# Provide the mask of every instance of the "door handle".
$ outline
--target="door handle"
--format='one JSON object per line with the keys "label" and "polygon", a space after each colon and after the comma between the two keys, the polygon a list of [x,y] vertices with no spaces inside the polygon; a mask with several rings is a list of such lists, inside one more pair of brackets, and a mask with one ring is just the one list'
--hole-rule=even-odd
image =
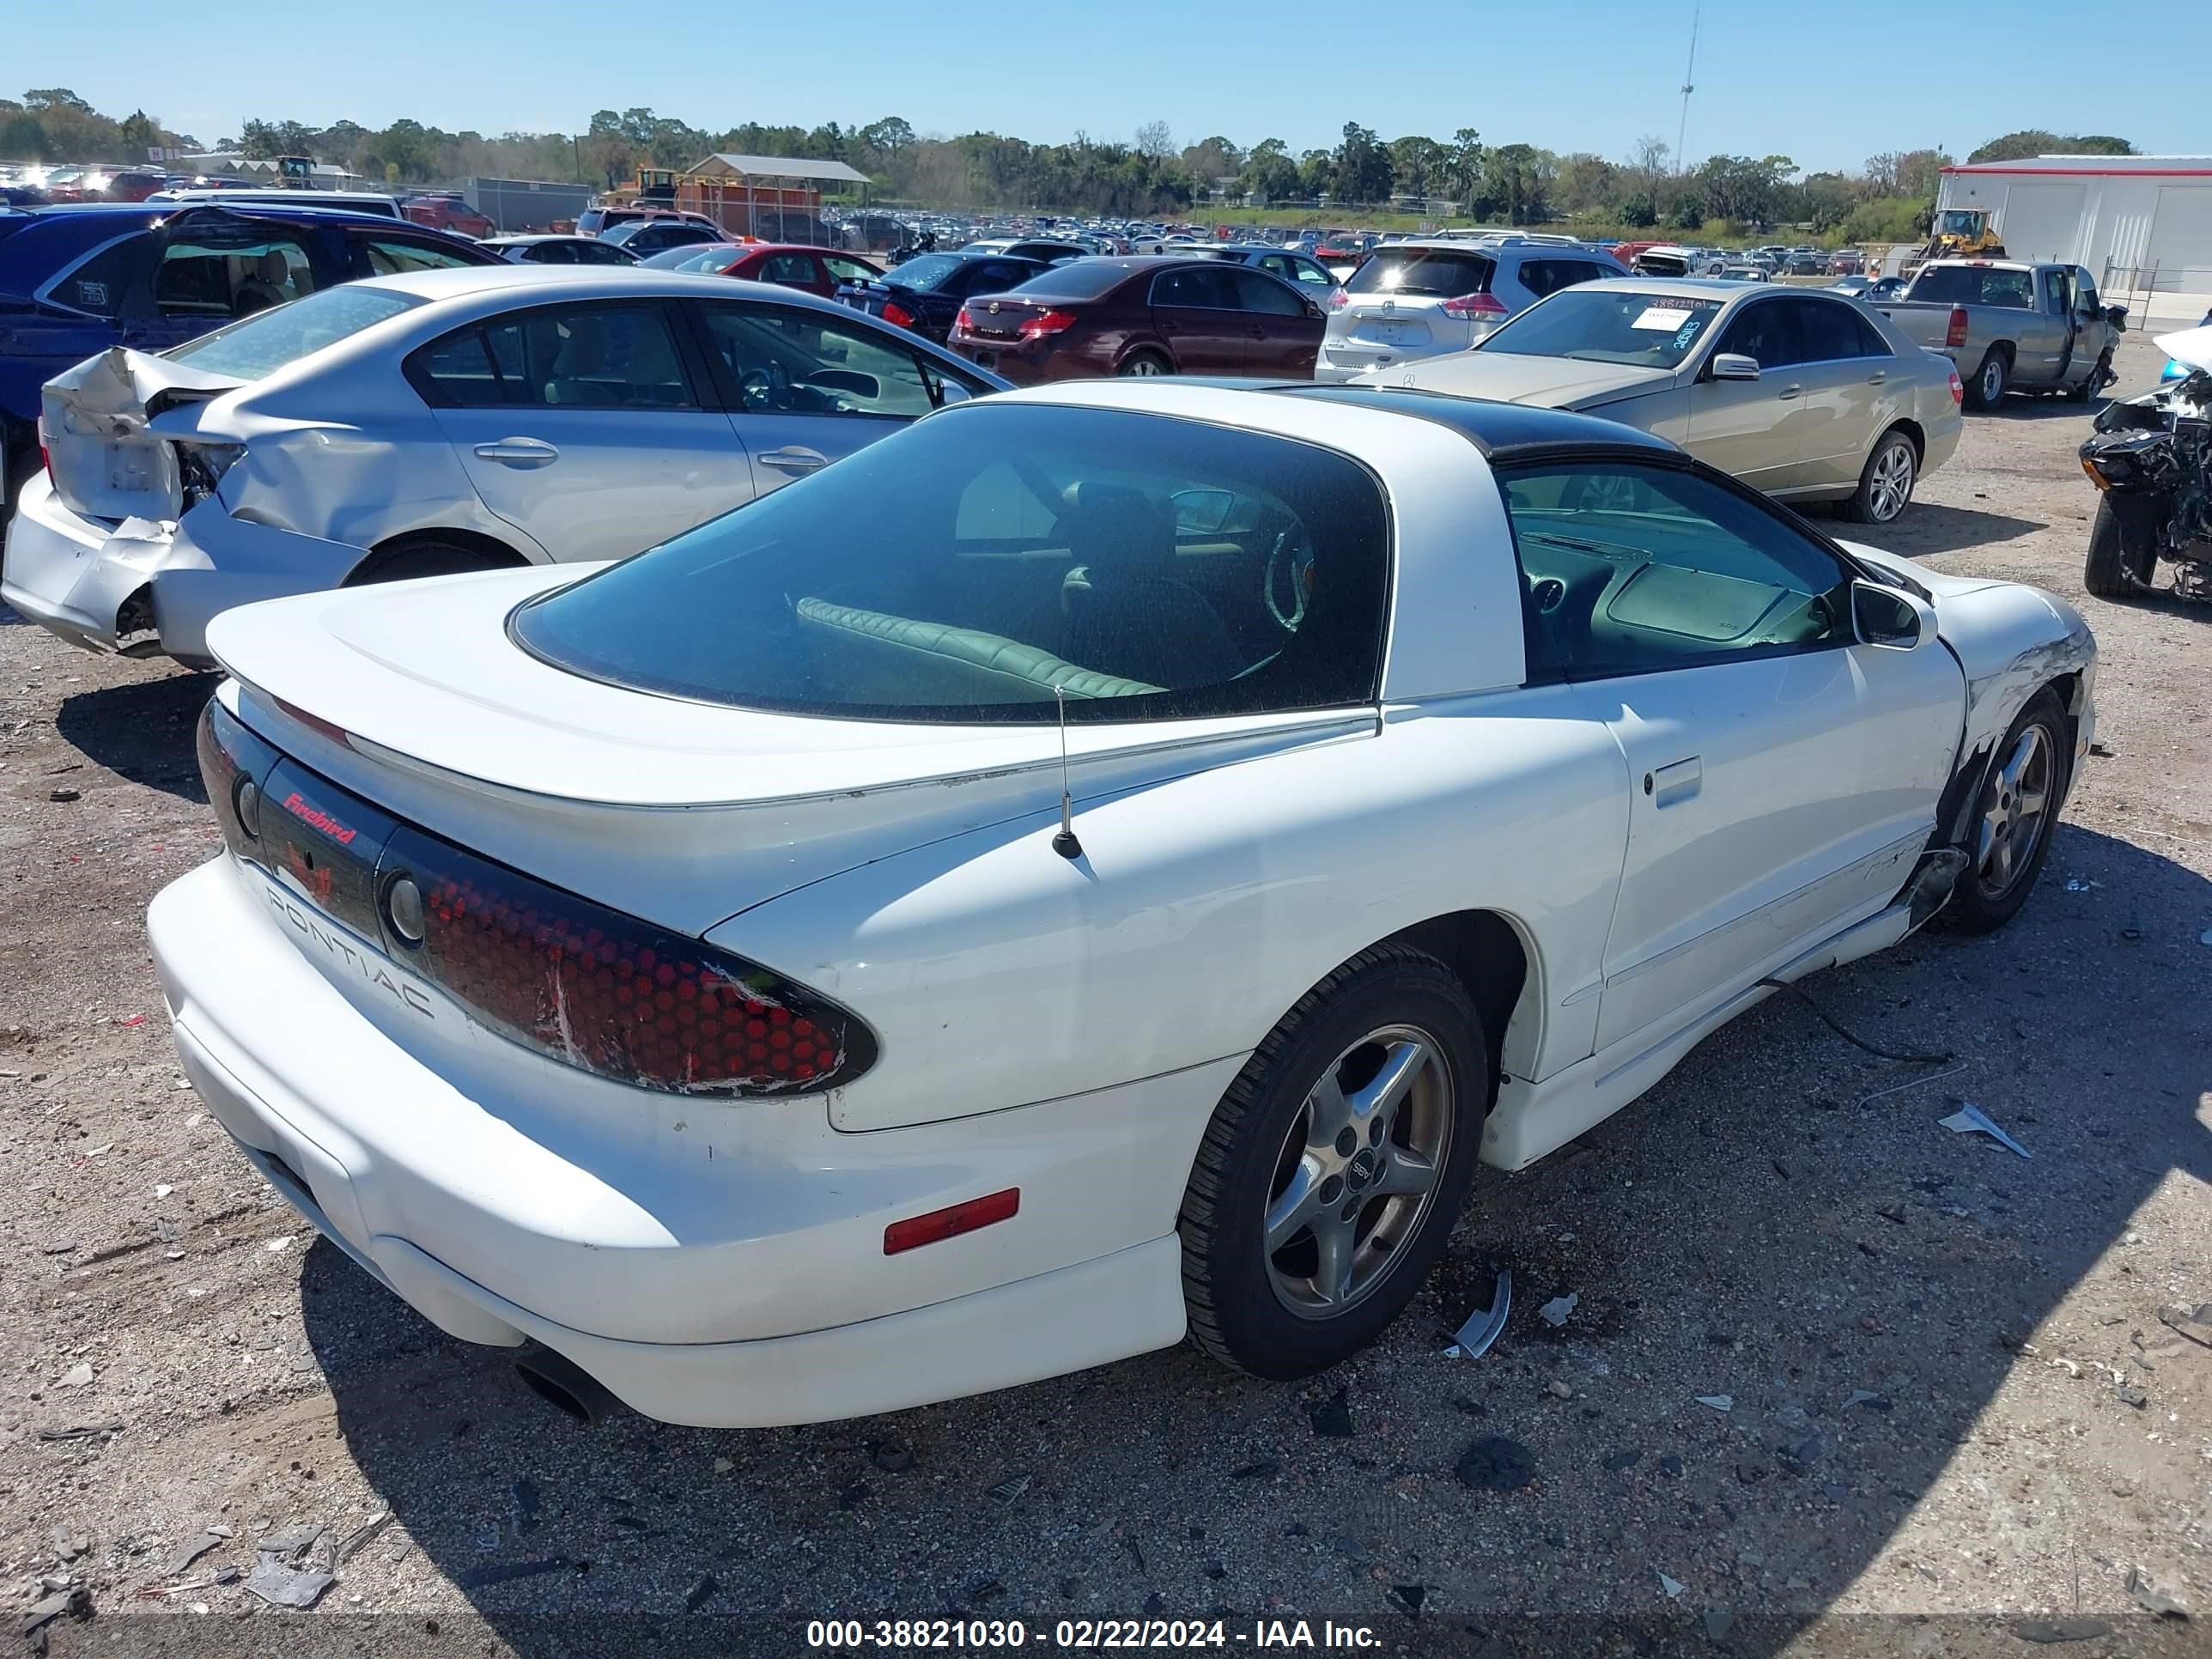
{"label": "door handle", "polygon": [[544,466],[557,459],[559,453],[554,445],[524,436],[477,445],[474,453],[478,458],[520,469],[526,470]]}
{"label": "door handle", "polygon": [[1869,378],[1868,384],[1874,386],[1880,386],[1885,384],[1887,377],[1886,372],[1877,372]]}
{"label": "door handle", "polygon": [[1662,808],[1693,797],[1700,791],[1702,778],[1701,757],[1692,757],[1645,773],[1643,781],[1644,792],[1652,799],[1655,807]]}
{"label": "door handle", "polygon": [[1262,326],[1255,325],[1249,329],[1249,337],[1255,340],[1264,340],[1267,337],[1266,330]]}
{"label": "door handle", "polygon": [[1785,400],[1796,398],[1802,393],[1802,387],[1801,383],[1793,383],[1783,387],[1778,394],[1779,399]]}
{"label": "door handle", "polygon": [[820,470],[829,465],[829,459],[819,452],[799,447],[791,447],[760,453],[753,458],[763,465],[798,474],[808,474]]}

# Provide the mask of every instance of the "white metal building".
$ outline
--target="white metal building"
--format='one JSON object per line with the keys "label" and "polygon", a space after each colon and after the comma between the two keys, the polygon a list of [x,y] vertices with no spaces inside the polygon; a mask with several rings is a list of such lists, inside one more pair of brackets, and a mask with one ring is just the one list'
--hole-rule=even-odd
{"label": "white metal building", "polygon": [[2084,266],[2123,301],[2136,295],[2137,313],[2195,321],[2212,302],[2212,155],[2047,155],[2017,161],[1957,165],[1943,170],[1937,209],[1984,208],[1995,210],[1996,231],[2012,258],[2066,260]]}

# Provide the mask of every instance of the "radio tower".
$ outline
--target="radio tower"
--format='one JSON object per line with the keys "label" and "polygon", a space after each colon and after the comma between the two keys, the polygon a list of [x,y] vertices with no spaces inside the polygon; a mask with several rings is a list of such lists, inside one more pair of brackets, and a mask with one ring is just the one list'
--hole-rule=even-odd
{"label": "radio tower", "polygon": [[1687,172],[1687,163],[1683,150],[1686,135],[1686,125],[1691,96],[1694,90],[1694,66],[1701,3],[1693,6],[1692,27],[1684,84],[1680,87],[1682,107],[1675,149],[1675,166],[1678,172]]}

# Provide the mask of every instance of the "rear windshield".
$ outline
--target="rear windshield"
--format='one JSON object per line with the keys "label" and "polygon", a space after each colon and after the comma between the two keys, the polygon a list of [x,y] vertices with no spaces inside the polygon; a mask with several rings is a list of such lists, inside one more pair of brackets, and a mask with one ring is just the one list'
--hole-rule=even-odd
{"label": "rear windshield", "polygon": [[1576,287],[1559,291],[1505,323],[1477,345],[1484,352],[1563,358],[1661,368],[1678,368],[1719,313],[1722,301],[1650,291]]}
{"label": "rear windshield", "polygon": [[[743,251],[739,246],[719,243],[702,246],[681,246],[649,256],[641,262],[647,268],[684,272],[719,272],[723,267],[734,262]],[[620,246],[619,242],[611,242],[610,246]]]}
{"label": "rear windshield", "polygon": [[968,263],[967,258],[956,254],[932,254],[915,258],[894,267],[888,279],[899,286],[916,290],[933,290],[948,276]]}
{"label": "rear windshield", "polygon": [[1357,294],[1376,293],[1444,297],[1489,292],[1496,262],[1486,255],[1454,251],[1385,248],[1369,258],[1346,283],[1347,291]]}
{"label": "rear windshield", "polygon": [[1127,411],[981,403],[930,418],[654,550],[517,610],[510,627],[523,647],[565,671],[638,690],[761,709],[856,718],[987,723],[1054,720],[1060,689],[1070,720],[1124,721],[1358,704],[1375,696],[1385,606],[1389,532],[1384,495],[1372,476],[1345,457],[1291,440]]}
{"label": "rear windshield", "polygon": [[1108,258],[1075,260],[1052,267],[1023,283],[1012,290],[1024,295],[1052,300],[1084,301],[1098,299],[1133,274],[1134,267],[1127,262]]}
{"label": "rear windshield", "polygon": [[289,363],[425,302],[415,296],[357,283],[320,290],[236,322],[171,349],[167,355],[174,361],[189,361],[197,368],[246,380],[259,380]]}
{"label": "rear windshield", "polygon": [[1970,266],[1934,266],[1921,271],[1905,296],[1911,301],[1964,305],[1984,305],[2009,308],[2033,309],[2032,273],[2023,270]]}

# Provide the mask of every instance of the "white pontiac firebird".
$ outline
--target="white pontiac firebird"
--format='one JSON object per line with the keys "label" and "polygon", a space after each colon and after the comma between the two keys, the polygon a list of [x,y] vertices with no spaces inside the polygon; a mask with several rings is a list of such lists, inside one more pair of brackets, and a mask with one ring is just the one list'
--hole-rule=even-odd
{"label": "white pontiac firebird", "polygon": [[2053,596],[1846,546],[1662,441],[1595,418],[1383,388],[1095,382],[1046,387],[951,407],[823,471],[626,562],[314,593],[224,613],[208,637],[229,675],[201,726],[201,759],[228,851],[158,896],[149,927],[187,1072],[247,1156],[340,1249],[450,1334],[519,1348],[541,1385],[695,1425],[757,1425],[863,1415],[1042,1377],[1194,1339],[1223,1361],[1272,1378],[1306,1375],[1369,1343],[1406,1304],[1444,1246],[1480,1161],[1518,1170],[1615,1112],[1771,988],[1893,944],[1939,911],[1969,931],[1996,927],[2026,900],[2094,723],[2094,641]]}

